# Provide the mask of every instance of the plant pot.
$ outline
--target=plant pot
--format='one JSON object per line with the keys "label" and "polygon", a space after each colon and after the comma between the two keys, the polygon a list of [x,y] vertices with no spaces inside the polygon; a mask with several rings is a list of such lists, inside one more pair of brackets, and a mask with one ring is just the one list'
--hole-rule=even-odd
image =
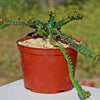
{"label": "plant pot", "polygon": [[[21,55],[21,59],[23,75],[25,88],[29,89],[34,92],[45,93],[56,93],[64,91],[67,91],[73,88],[73,85],[70,79],[69,75],[68,66],[66,61],[62,53],[59,48],[46,48],[48,49],[42,48],[35,48],[23,46],[19,44],[18,45],[19,40],[20,42],[34,37],[24,37],[26,38],[22,38],[18,40],[17,41],[18,49],[20,50]],[[77,52],[73,49],[71,47],[67,47],[66,50],[69,56],[70,57],[74,67],[74,71],[75,71],[77,56]],[[74,38],[73,38],[76,42],[80,43],[80,41]]]}

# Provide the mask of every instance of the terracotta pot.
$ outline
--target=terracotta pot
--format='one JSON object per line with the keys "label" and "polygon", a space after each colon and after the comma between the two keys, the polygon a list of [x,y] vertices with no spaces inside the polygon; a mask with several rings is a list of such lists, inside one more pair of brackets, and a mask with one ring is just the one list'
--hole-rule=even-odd
{"label": "terracotta pot", "polygon": [[[48,48],[49,49],[39,48],[35,48],[23,46],[19,44],[18,43],[19,41],[23,41],[31,38],[33,37],[24,37],[26,38],[22,38],[18,40],[17,40],[18,49],[19,49],[21,54],[21,58],[23,74],[25,88],[29,89],[34,92],[45,93],[56,93],[64,91],[67,91],[73,88],[73,85],[70,79],[69,75],[68,66],[66,61],[62,53],[59,48],[54,49]],[[69,47],[65,49],[66,50],[70,57],[74,67],[74,71],[75,71],[77,56],[77,52],[73,49]],[[78,42],[80,42],[80,41],[74,38],[72,38]]]}

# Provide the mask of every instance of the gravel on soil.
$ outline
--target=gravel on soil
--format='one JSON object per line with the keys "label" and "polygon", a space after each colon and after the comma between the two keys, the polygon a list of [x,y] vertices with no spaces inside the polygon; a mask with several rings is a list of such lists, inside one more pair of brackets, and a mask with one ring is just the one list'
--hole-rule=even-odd
{"label": "gravel on soil", "polygon": [[[22,42],[19,42],[20,45],[23,45],[28,47],[41,48],[56,48],[58,47],[54,47],[54,46],[50,44],[49,39],[47,39],[43,40],[42,38],[38,38],[36,39],[29,39]],[[66,48],[70,46],[67,44],[62,43],[59,41],[58,41],[60,44]]]}

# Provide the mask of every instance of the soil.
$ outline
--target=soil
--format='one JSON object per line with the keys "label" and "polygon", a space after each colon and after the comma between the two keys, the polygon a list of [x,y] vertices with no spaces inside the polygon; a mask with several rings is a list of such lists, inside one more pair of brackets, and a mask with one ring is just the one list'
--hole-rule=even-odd
{"label": "soil", "polygon": [[[54,47],[54,46],[50,44],[49,39],[47,39],[43,40],[42,38],[38,38],[36,39],[29,39],[22,42],[19,42],[20,45],[23,45],[28,47],[41,48],[57,48],[59,47]],[[67,44],[62,43],[59,41],[58,41],[60,44],[66,48],[70,46]]]}

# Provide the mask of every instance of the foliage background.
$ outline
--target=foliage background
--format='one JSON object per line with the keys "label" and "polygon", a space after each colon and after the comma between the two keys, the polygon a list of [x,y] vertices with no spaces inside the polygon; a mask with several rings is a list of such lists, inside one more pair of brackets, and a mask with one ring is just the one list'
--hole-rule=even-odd
{"label": "foliage background", "polygon": [[[48,11],[51,9],[55,9],[57,14],[56,16],[56,20],[59,20],[63,17],[61,16],[66,16],[68,9],[73,8],[79,9],[83,14],[84,16],[83,20],[78,21],[74,21],[63,27],[63,32],[72,34],[72,36],[81,40],[82,40],[84,46],[94,55],[100,54],[100,44],[99,46],[100,38],[100,1],[98,0],[87,0],[89,1],[83,0],[41,0],[41,2],[38,0],[0,0],[0,20],[1,18],[6,19],[12,19],[21,17],[23,18],[27,18],[28,16],[32,16],[34,15],[36,19],[39,19],[43,21],[47,21],[48,17]],[[0,30],[0,85],[2,85],[18,79],[22,78],[21,64],[20,59],[19,52],[17,48],[16,43],[15,41],[21,37],[24,37],[26,33],[32,31],[30,28],[17,25],[17,26],[12,25],[4,29]],[[77,62],[77,70],[79,71],[78,76],[82,77],[83,79],[88,78],[92,80],[95,77],[99,77],[100,75],[100,64],[95,63],[91,63],[91,61],[87,58],[80,54],[79,54]],[[100,86],[95,85],[98,87],[100,87]]]}

